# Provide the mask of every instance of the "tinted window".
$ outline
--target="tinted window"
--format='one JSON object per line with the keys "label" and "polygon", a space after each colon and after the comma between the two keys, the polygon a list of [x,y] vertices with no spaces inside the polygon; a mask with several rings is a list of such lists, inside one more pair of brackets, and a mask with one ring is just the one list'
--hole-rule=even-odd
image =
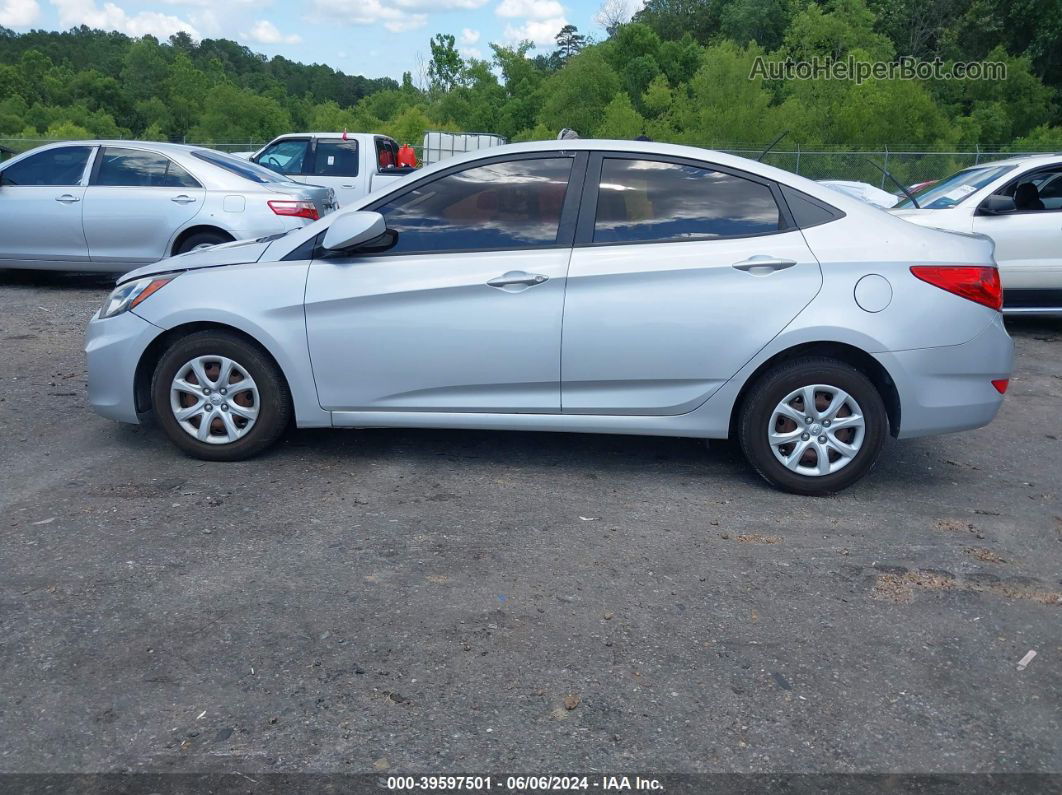
{"label": "tinted window", "polygon": [[397,163],[397,146],[393,140],[381,138],[377,138],[376,142],[378,165],[379,169],[383,170],[396,167]]}
{"label": "tinted window", "polygon": [[843,212],[829,205],[782,184],[781,190],[795,222],[799,228],[807,228],[834,220],[845,216]]}
{"label": "tinted window", "polygon": [[313,167],[309,173],[316,176],[328,176],[351,177],[358,175],[358,150],[356,141],[347,141],[319,140],[316,145]]}
{"label": "tinted window", "polygon": [[289,175],[303,173],[303,167],[309,147],[309,141],[305,139],[290,139],[278,142],[266,148],[255,161],[261,165],[280,173]]}
{"label": "tinted window", "polygon": [[657,242],[761,234],[777,231],[781,225],[780,213],[770,188],[757,182],[700,167],[655,161],[623,159],[604,159],[602,167],[594,235],[595,243]]}
{"label": "tinted window", "polygon": [[291,180],[286,177],[254,163],[235,156],[210,150],[193,150],[193,156],[246,179],[262,184],[290,184]]}
{"label": "tinted window", "polygon": [[151,152],[107,147],[104,151],[97,176],[92,184],[106,186],[165,187],[170,188],[199,187],[198,183],[182,168],[165,156]]}
{"label": "tinted window", "polygon": [[537,247],[556,244],[565,194],[573,161],[568,156],[500,162],[471,168],[436,179],[415,188],[377,209],[386,219],[388,228],[398,233],[392,252],[404,253]]}
{"label": "tinted window", "polygon": [[10,185],[65,186],[79,185],[92,148],[85,146],[72,146],[48,150],[31,156],[4,169],[3,174],[3,182]]}

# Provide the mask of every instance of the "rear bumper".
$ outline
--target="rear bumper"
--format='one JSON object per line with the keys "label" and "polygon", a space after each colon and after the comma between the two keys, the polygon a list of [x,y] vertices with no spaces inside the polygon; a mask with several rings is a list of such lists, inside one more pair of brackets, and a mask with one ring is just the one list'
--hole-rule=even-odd
{"label": "rear bumper", "polygon": [[137,366],[146,348],[163,330],[129,311],[101,321],[98,311],[90,321],[87,333],[85,350],[88,376],[88,397],[91,407],[102,416],[115,420],[132,423],[139,423],[135,402],[135,376]]}
{"label": "rear bumper", "polygon": [[995,379],[1009,378],[1013,368],[1013,342],[1007,333],[1001,317],[996,319],[978,336],[964,344],[875,354],[877,358],[894,379],[900,398],[900,420],[899,439],[960,431],[985,426],[994,418],[1003,402],[1003,397],[990,382]]}

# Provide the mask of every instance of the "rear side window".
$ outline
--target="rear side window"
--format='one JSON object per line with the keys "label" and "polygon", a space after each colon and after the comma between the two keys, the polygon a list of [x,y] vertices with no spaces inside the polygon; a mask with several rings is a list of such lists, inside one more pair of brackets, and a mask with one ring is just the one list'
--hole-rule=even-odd
{"label": "rear side window", "polygon": [[253,161],[267,168],[286,175],[302,174],[309,147],[309,139],[285,139],[269,146]]}
{"label": "rear side window", "polygon": [[354,177],[358,175],[358,151],[357,142],[352,140],[318,140],[316,145],[312,170],[308,172],[312,175],[323,176]]}
{"label": "rear side window", "polygon": [[390,253],[414,253],[465,250],[517,249],[551,246],[557,243],[564,201],[573,161],[571,157],[549,157],[516,160],[473,167],[432,180],[375,209],[385,217],[388,229],[399,233]]}
{"label": "rear side window", "polygon": [[783,225],[781,214],[770,188],[764,184],[722,172],[690,165],[650,160],[606,158],[602,166],[593,239],[595,243],[667,242],[767,234],[778,231]]}
{"label": "rear side window", "polygon": [[52,149],[30,156],[8,167],[3,170],[3,183],[9,185],[36,186],[72,186],[79,185],[91,152],[91,147],[83,146],[72,146]]}
{"label": "rear side window", "polygon": [[781,191],[797,226],[802,229],[811,227],[844,217],[844,212],[788,186],[782,184]]}
{"label": "rear side window", "polygon": [[167,157],[153,152],[107,147],[103,152],[98,172],[91,184],[101,186],[152,187],[174,188],[199,188],[199,184],[190,174]]}
{"label": "rear side window", "polygon": [[385,170],[397,167],[398,157],[398,152],[396,143],[393,140],[384,138],[377,138],[376,142],[378,166],[380,170]]}

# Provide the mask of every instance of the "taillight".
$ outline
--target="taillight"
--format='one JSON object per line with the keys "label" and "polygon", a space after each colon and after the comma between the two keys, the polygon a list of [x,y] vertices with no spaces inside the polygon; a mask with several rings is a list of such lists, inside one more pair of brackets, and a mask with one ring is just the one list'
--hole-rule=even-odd
{"label": "taillight", "polygon": [[309,201],[283,201],[276,200],[272,201],[268,201],[268,205],[275,214],[283,216],[306,218],[312,220],[318,220],[320,216],[313,202]]}
{"label": "taillight", "polygon": [[995,267],[987,266],[912,266],[910,270],[914,276],[926,282],[959,296],[998,311],[1002,309],[1003,297],[998,271]]}
{"label": "taillight", "polygon": [[991,381],[992,386],[1001,394],[1005,394],[1007,390],[1009,383],[1009,379],[996,379]]}

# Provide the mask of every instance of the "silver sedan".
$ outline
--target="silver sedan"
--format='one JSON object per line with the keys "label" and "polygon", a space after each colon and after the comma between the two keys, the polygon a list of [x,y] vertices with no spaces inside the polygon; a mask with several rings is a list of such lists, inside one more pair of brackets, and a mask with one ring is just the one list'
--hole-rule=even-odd
{"label": "silver sedan", "polygon": [[127,141],[87,141],[58,143],[36,148],[0,165],[0,267],[114,272],[226,241],[280,234],[311,223],[335,208],[334,192],[328,188],[299,184],[268,169],[215,150],[175,144]]}
{"label": "silver sedan", "polygon": [[189,454],[209,460],[236,460],[258,453],[274,442],[292,420],[300,427],[416,427],[612,433],[738,439],[752,466],[773,485],[801,494],[826,494],[846,487],[870,470],[888,436],[907,438],[975,428],[990,422],[1004,400],[1014,349],[1002,323],[1000,283],[989,239],[917,227],[827,187],[757,162],[705,150],[647,142],[568,140],[501,147],[445,161],[325,219],[275,240],[234,243],[171,259],[126,275],[90,324],[87,342],[90,403],[104,416],[132,423],[153,412],[169,439]]}

